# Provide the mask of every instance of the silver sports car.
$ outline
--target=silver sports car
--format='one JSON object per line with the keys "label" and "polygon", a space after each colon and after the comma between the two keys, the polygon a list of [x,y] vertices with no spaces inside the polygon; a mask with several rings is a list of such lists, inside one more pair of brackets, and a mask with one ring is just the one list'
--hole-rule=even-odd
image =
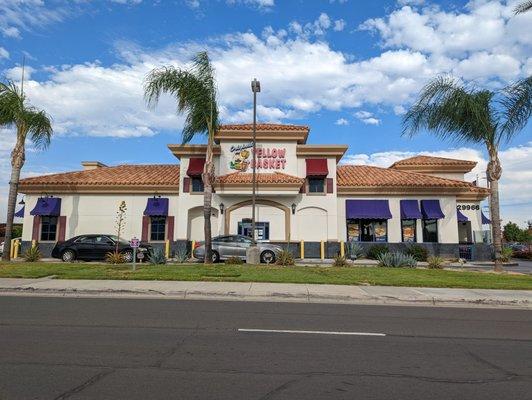
{"label": "silver sports car", "polygon": [[[246,250],[254,243],[253,240],[246,236],[238,235],[226,235],[212,238],[213,262],[219,262],[220,260],[224,260],[230,257],[236,257],[246,260]],[[270,264],[275,262],[279,253],[283,250],[280,246],[267,243],[260,242],[256,243],[259,249],[260,257],[260,262]],[[197,242],[196,246],[193,250],[193,256],[198,259],[203,260],[205,256],[205,249],[204,242]]]}

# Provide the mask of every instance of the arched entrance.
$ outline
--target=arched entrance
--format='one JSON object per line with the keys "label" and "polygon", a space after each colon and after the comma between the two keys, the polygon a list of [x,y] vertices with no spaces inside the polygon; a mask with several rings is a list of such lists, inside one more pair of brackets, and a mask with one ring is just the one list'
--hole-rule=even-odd
{"label": "arched entrance", "polygon": [[[282,204],[274,201],[262,199],[257,199],[256,204],[259,208],[258,216],[257,220],[262,219],[269,223],[272,234],[269,239],[274,240],[284,240],[288,241],[290,237],[290,226],[291,222],[290,217],[290,209]],[[251,200],[247,200],[228,207],[225,213],[224,224],[224,230],[225,234],[236,233],[237,222],[234,217],[230,217],[238,210],[242,210],[242,215],[238,215],[238,218],[250,218],[252,201]],[[282,231],[281,237],[278,237],[281,229]],[[283,230],[280,224],[285,225]],[[273,208],[273,210],[268,211],[268,208]],[[247,208],[250,210],[245,210]]]}

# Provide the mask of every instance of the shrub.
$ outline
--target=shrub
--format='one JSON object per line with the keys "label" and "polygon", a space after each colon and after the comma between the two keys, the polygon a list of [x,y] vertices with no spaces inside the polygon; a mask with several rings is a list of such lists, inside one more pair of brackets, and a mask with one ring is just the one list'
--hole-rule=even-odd
{"label": "shrub", "polygon": [[355,241],[351,240],[347,242],[347,254],[350,259],[353,260],[361,258],[363,255],[363,249],[361,245]]}
{"label": "shrub", "polygon": [[444,259],[440,257],[436,256],[430,256],[432,257],[428,257],[427,262],[428,260],[428,268],[431,269],[443,269]]}
{"label": "shrub", "polygon": [[513,250],[509,247],[503,247],[501,253],[501,261],[504,262],[509,262],[511,258],[513,255]]}
{"label": "shrub", "polygon": [[333,266],[336,267],[346,267],[349,265],[345,256],[342,256],[338,254],[334,258]]}
{"label": "shrub", "polygon": [[39,261],[42,257],[42,254],[39,249],[38,246],[33,246],[29,248],[28,248],[23,255],[24,260],[27,262],[35,262]]}
{"label": "shrub", "polygon": [[277,255],[277,257],[276,264],[284,266],[286,266],[295,265],[293,256],[291,252],[287,250],[281,250]]}
{"label": "shrub", "polygon": [[428,257],[428,251],[425,247],[418,244],[412,244],[407,247],[405,254],[413,256],[416,261],[427,261]]}
{"label": "shrub", "polygon": [[398,252],[387,252],[378,255],[379,267],[389,267],[396,268],[405,267],[412,268],[416,267],[417,263],[415,259],[410,255],[406,255],[402,253]]}
{"label": "shrub", "polygon": [[123,254],[118,252],[109,252],[106,254],[105,261],[111,264],[121,264],[125,263],[125,258]]}
{"label": "shrub", "polygon": [[153,265],[161,265],[166,264],[167,260],[165,256],[164,252],[162,248],[154,248],[152,252],[148,257],[148,262]]}
{"label": "shrub", "polygon": [[379,255],[386,253],[388,253],[388,246],[383,244],[378,244],[370,247],[367,252],[367,256],[369,259],[373,259],[378,260]]}
{"label": "shrub", "polygon": [[233,256],[231,257],[230,257],[225,260],[225,264],[235,265],[239,265],[244,263],[244,262],[241,258]]}
{"label": "shrub", "polygon": [[175,254],[175,258],[178,263],[184,263],[188,261],[190,257],[190,255],[186,248],[181,247],[181,248],[178,249]]}

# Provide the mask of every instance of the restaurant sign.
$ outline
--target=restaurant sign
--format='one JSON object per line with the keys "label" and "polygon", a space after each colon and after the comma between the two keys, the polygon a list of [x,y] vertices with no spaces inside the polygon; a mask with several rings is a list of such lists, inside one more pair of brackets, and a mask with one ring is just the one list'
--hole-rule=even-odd
{"label": "restaurant sign", "polygon": [[[284,170],[286,166],[286,148],[264,147],[256,147],[256,170]],[[242,172],[245,172],[253,168],[253,160],[252,153],[253,143],[248,143],[246,144],[230,146],[230,151],[232,154],[232,158],[229,165],[230,169]]]}

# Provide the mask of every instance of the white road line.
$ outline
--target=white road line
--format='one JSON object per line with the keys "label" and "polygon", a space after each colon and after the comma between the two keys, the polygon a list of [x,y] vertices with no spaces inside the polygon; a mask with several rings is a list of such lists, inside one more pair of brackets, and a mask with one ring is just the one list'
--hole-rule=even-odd
{"label": "white road line", "polygon": [[296,330],[284,330],[262,329],[247,329],[239,328],[238,331],[241,332],[246,332],[269,333],[277,333],[300,334],[310,334],[333,335],[370,336],[377,336],[382,337],[387,335],[385,333],[363,332],[353,332],[331,331],[318,331]]}

